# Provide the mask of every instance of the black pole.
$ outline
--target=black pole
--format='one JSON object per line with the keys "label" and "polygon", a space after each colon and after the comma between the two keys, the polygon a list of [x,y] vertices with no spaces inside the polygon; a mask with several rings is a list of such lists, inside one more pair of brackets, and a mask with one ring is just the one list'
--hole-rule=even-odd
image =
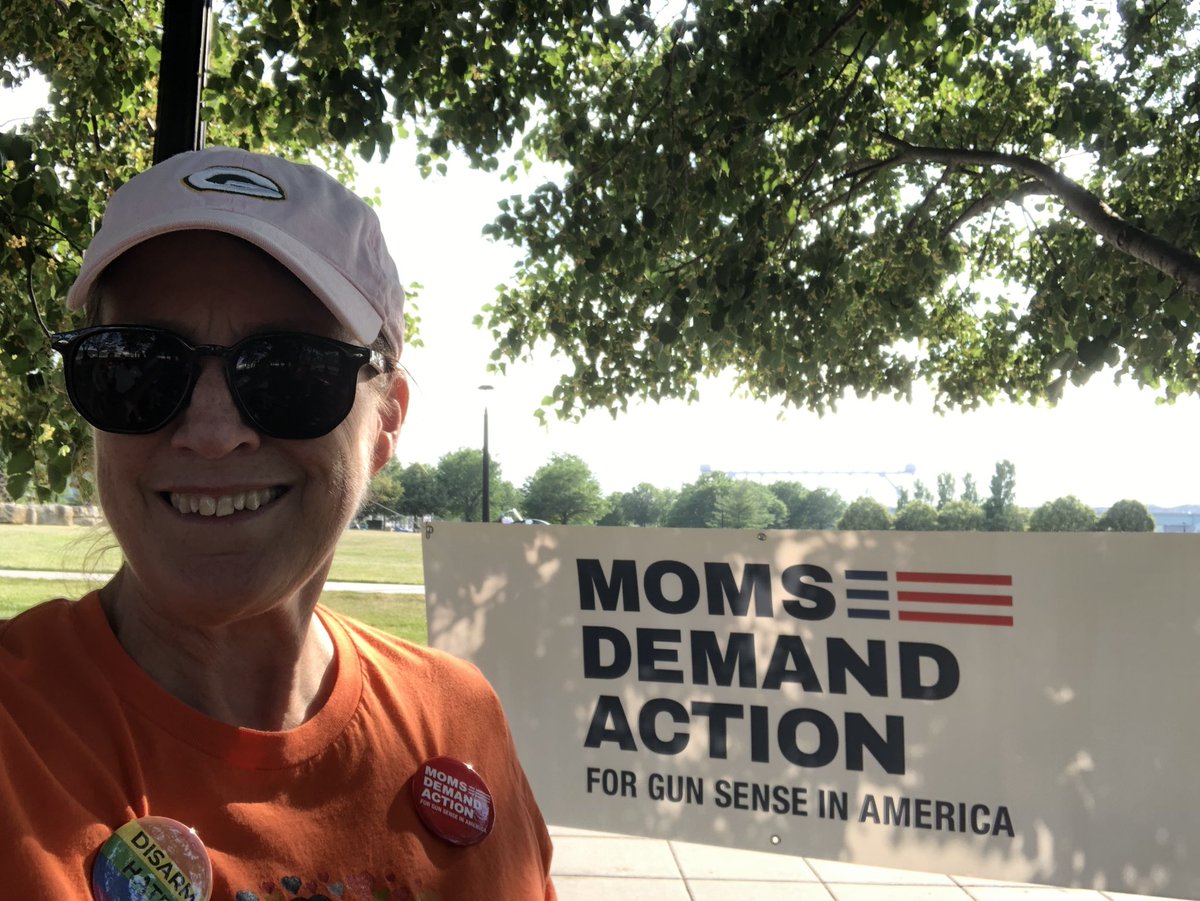
{"label": "black pole", "polygon": [[488,413],[486,405],[484,409],[483,430],[482,481],[482,515],[481,522],[490,522],[490,501],[489,496],[490,474],[490,463],[488,443]]}
{"label": "black pole", "polygon": [[178,153],[199,149],[202,145],[202,129],[200,117],[200,104],[207,60],[209,23],[211,16],[211,0],[165,0],[156,116],[153,160],[156,164]]}

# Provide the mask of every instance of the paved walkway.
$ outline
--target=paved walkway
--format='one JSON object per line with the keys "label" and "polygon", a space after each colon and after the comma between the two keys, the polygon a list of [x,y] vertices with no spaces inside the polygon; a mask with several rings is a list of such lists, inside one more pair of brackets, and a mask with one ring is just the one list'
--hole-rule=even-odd
{"label": "paved walkway", "polygon": [[550,826],[555,848],[552,872],[560,901],[1063,901],[1135,901],[1149,896],[1075,889],[1066,889],[865,866],[749,851],[739,851],[675,841],[632,837]]}

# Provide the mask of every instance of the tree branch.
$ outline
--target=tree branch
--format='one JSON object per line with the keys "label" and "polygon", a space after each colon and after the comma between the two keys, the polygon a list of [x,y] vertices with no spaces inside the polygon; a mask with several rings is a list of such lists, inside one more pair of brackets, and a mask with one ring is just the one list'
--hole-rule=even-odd
{"label": "tree branch", "polygon": [[1042,195],[1047,193],[1045,186],[1038,180],[1029,180],[1019,184],[1010,190],[999,194],[985,194],[975,200],[964,209],[961,214],[943,230],[943,237],[948,236],[968,221],[991,211],[1007,203],[1017,203],[1027,196]]}
{"label": "tree branch", "polygon": [[882,139],[897,149],[895,159],[902,163],[936,163],[946,165],[978,165],[1007,168],[1032,178],[1063,203],[1067,210],[1107,242],[1122,252],[1159,271],[1196,293],[1200,293],[1200,257],[1183,250],[1123,219],[1100,198],[1049,165],[1025,155],[981,150],[930,147],[913,145],[891,135],[883,134]]}
{"label": "tree branch", "polygon": [[918,217],[922,216],[932,203],[937,191],[946,184],[957,167],[952,165],[944,168],[938,180],[926,192],[920,203],[912,209],[904,227],[909,228]]}
{"label": "tree branch", "polygon": [[832,41],[859,13],[865,4],[862,0],[857,1],[838,19],[827,33],[819,39],[811,55],[815,56],[825,50]]}

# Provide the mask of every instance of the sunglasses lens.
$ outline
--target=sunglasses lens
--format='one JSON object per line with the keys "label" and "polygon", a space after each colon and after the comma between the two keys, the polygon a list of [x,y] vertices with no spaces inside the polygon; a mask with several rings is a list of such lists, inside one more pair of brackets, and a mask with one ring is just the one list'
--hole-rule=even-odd
{"label": "sunglasses lens", "polygon": [[144,433],[160,429],[174,414],[187,395],[189,376],[187,349],[173,336],[160,330],[113,328],[94,331],[79,339],[65,359],[69,393],[74,404],[87,421],[100,430],[127,433]]}
{"label": "sunglasses lens", "polygon": [[243,413],[257,429],[270,436],[291,439],[315,438],[328,433],[346,417],[353,405],[361,362],[348,355],[335,343],[315,336],[296,334],[275,334],[242,342],[231,374],[235,395]]}

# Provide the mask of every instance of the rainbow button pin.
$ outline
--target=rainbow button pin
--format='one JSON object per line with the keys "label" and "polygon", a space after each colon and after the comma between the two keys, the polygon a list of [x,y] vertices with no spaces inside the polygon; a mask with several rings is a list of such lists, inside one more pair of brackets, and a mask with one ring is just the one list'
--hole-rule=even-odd
{"label": "rainbow button pin", "polygon": [[92,869],[92,890],[95,901],[209,901],[213,881],[211,863],[206,849],[194,830],[166,817],[146,816],[129,822],[116,831],[100,848]]}

